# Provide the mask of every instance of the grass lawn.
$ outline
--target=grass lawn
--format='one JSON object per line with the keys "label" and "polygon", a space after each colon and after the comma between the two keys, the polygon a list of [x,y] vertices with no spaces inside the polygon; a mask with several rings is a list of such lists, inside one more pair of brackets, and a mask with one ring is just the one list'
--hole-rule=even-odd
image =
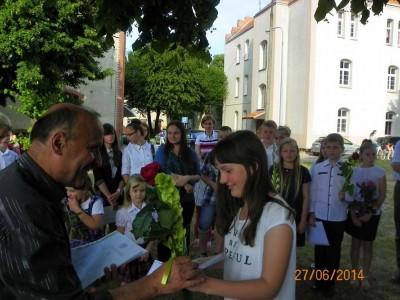
{"label": "grass lawn", "polygon": [[[377,161],[377,165],[381,166],[386,170],[388,186],[387,187],[387,195],[384,206],[384,212],[381,218],[378,230],[377,238],[374,243],[374,256],[371,268],[370,280],[371,284],[371,288],[367,291],[352,288],[347,281],[337,282],[337,293],[332,299],[353,299],[357,300],[380,299],[400,299],[400,285],[390,282],[392,272],[396,270],[394,235],[393,208],[393,201],[392,196],[394,183],[389,161]],[[319,299],[323,298],[320,294],[316,294],[311,290],[312,282],[308,281],[298,281],[296,287],[296,299]],[[303,248],[298,248],[297,253],[297,262],[298,268],[309,268],[313,260],[313,256],[314,252],[312,247],[308,245]],[[346,234],[342,246],[341,269],[350,269],[350,237]],[[193,294],[193,299],[221,299],[223,298],[203,295],[201,294]],[[209,271],[209,275],[220,278],[222,277],[222,270]],[[180,294],[157,298],[160,299],[181,299]]]}

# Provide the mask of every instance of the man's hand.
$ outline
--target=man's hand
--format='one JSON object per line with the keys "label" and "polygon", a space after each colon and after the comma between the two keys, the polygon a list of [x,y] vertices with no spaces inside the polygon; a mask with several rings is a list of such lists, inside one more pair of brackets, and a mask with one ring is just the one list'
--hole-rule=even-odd
{"label": "man's hand", "polygon": [[204,282],[205,278],[206,277],[202,276],[197,264],[191,261],[190,257],[177,257],[173,263],[171,272],[168,281],[166,285],[161,285],[161,279],[164,273],[165,269],[165,265],[157,270],[154,275],[156,279],[160,285],[160,294],[167,294],[174,293],[183,289],[192,287],[201,283]]}

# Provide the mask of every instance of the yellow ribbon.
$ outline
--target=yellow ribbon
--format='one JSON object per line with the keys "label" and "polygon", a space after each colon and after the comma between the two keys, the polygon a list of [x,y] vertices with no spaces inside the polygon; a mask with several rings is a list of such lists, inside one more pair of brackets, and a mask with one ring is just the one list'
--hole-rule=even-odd
{"label": "yellow ribbon", "polygon": [[173,257],[172,255],[169,260],[165,263],[165,269],[162,277],[161,282],[162,285],[166,285],[168,281],[172,268],[173,263],[175,259],[174,255]]}

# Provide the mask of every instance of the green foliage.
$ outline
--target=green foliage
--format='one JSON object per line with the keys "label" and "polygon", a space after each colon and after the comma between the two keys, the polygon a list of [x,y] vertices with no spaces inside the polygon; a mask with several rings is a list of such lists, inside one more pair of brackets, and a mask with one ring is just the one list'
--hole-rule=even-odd
{"label": "green foliage", "polygon": [[95,59],[101,57],[107,48],[105,38],[98,35],[96,31],[94,18],[97,14],[97,8],[88,0],[42,0],[38,1],[22,0],[13,1],[5,0],[0,3],[0,97],[18,97],[21,101],[20,111],[32,118],[36,118],[53,103],[71,101],[63,91],[65,86],[76,87],[84,82],[84,78],[99,79],[106,75],[99,67]]}
{"label": "green foliage", "polygon": [[186,115],[194,111],[203,111],[208,106],[221,104],[226,94],[227,83],[225,75],[222,69],[212,64],[208,65],[205,61],[182,47],[178,47],[166,50],[160,53],[156,51],[151,47],[147,47],[141,50],[133,52],[129,54],[126,66],[126,98],[128,99],[129,105],[143,111],[149,109],[154,111],[159,110],[166,112],[170,117],[175,118],[182,115]]}
{"label": "green foliage", "polygon": [[112,37],[115,32],[129,30],[134,22],[138,27],[140,35],[134,47],[139,47],[152,42],[156,47],[161,49],[167,45],[181,45],[195,52],[200,52],[207,56],[206,50],[208,45],[206,33],[217,16],[216,7],[220,0],[156,0],[152,1],[142,0],[35,0],[0,0],[0,105],[5,105],[7,97],[18,98],[22,104],[19,110],[31,118],[36,118],[52,104],[60,102],[70,102],[75,100],[63,92],[64,86],[79,87],[86,79],[93,80],[101,79],[110,74],[109,70],[101,70],[97,61],[113,43]]}
{"label": "green foliage", "polygon": [[[346,7],[350,2],[351,11],[352,13],[361,15],[360,22],[365,25],[369,17],[371,11],[376,15],[380,14],[383,10],[384,6],[388,3],[389,0],[372,0],[372,5],[369,4],[369,1],[365,0],[341,0],[337,5],[335,0],[319,0],[317,9],[314,15],[315,20],[318,22],[325,19],[327,14],[331,12],[332,8],[338,11]],[[396,0],[399,2],[400,4],[400,0]]]}

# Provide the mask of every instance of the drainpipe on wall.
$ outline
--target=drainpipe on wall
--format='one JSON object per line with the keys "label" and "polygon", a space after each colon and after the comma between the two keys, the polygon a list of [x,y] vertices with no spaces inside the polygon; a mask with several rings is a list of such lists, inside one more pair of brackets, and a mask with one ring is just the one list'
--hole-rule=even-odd
{"label": "drainpipe on wall", "polygon": [[115,115],[115,126],[117,137],[121,135],[123,131],[123,117],[124,99],[124,95],[125,89],[124,91],[125,81],[125,59],[126,37],[125,32],[119,32],[118,63],[118,87],[116,100]]}

